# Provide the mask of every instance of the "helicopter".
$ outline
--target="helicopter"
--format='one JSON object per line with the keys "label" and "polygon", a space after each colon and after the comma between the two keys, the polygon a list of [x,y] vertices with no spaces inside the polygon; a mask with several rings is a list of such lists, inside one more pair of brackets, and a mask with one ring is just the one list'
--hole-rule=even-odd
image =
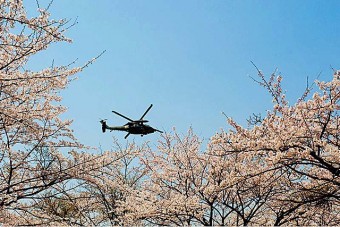
{"label": "helicopter", "polygon": [[102,132],[105,133],[107,129],[108,130],[112,131],[113,130],[125,131],[129,133],[124,137],[125,139],[131,134],[140,134],[141,136],[152,133],[157,132],[163,133],[163,132],[148,125],[143,123],[147,123],[149,121],[143,119],[152,107],[153,105],[151,104],[141,117],[139,120],[133,120],[115,111],[111,111],[114,113],[123,118],[124,118],[129,121],[129,122],[122,126],[114,126],[112,127],[107,125],[106,122],[107,119],[100,120],[100,122],[102,126]]}

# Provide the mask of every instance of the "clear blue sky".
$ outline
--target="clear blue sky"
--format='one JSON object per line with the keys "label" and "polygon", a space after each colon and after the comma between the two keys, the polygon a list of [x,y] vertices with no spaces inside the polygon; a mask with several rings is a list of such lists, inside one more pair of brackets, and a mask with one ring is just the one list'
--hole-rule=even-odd
{"label": "clear blue sky", "polygon": [[[63,116],[74,120],[73,129],[81,142],[95,146],[102,145],[104,149],[110,148],[112,135],[124,142],[124,132],[101,133],[99,118],[107,118],[110,125],[122,125],[127,121],[111,113],[113,109],[137,120],[151,103],[155,105],[146,117],[151,125],[165,131],[171,131],[174,126],[182,134],[191,126],[200,137],[207,139],[222,128],[227,129],[226,118],[220,113],[223,111],[246,126],[245,119],[253,113],[264,112],[271,107],[271,97],[248,77],[258,75],[250,61],[252,61],[269,76],[277,67],[283,76],[289,100],[293,102],[301,95],[306,85],[306,76],[313,80],[321,72],[321,80],[330,80],[332,75],[331,65],[335,69],[340,68],[339,56],[340,50],[340,1],[180,1],[140,0],[136,1],[92,0],[60,0],[54,2],[51,8],[52,18],[62,18],[77,19],[79,23],[66,34],[74,40],[74,44],[58,44],[33,59],[31,65],[38,68],[50,65],[52,60],[57,64],[67,64],[78,58],[79,65],[94,57],[102,51],[107,51],[97,62],[78,75],[79,79],[63,92],[63,102],[70,110]],[[150,140],[154,144],[160,138],[157,133],[142,138],[133,136],[138,141]],[[32,0],[30,8],[35,6]]]}

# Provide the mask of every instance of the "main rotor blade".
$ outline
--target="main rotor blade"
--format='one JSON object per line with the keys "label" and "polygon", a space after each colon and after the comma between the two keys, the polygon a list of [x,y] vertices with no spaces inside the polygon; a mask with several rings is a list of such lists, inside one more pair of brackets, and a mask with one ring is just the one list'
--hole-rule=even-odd
{"label": "main rotor blade", "polygon": [[134,121],[133,120],[115,111],[111,111],[114,113],[130,121]]}
{"label": "main rotor blade", "polygon": [[153,104],[151,104],[147,110],[145,112],[140,119],[141,121],[152,107],[153,105]]}

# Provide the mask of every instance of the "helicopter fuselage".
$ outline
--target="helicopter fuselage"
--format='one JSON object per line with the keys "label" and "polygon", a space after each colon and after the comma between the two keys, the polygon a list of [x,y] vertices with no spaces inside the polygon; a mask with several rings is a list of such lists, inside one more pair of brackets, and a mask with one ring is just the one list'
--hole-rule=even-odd
{"label": "helicopter fuselage", "polygon": [[123,126],[117,126],[113,127],[107,126],[107,129],[111,130],[115,130],[124,131],[128,132],[132,134],[140,134],[144,135],[155,132],[156,130],[150,126],[145,124],[131,123],[133,124],[128,123]]}
{"label": "helicopter fuselage", "polygon": [[133,120],[115,111],[111,111],[114,113],[124,118],[131,122],[129,122],[122,126],[108,126],[106,123],[106,119],[99,121],[102,125],[102,131],[103,133],[107,130],[113,131],[111,130],[125,131],[129,133],[124,137],[125,139],[131,134],[139,134],[143,136],[144,135],[156,132],[156,131],[161,133],[163,132],[150,126],[144,123],[148,122],[149,121],[143,119],[144,117],[152,107],[152,103],[139,120]]}
{"label": "helicopter fuselage", "polygon": [[105,123],[103,126],[103,131],[108,130],[126,131],[127,132],[131,134],[139,134],[144,135],[148,134],[153,133],[157,130],[148,125],[144,124],[136,123],[128,123],[122,126],[109,126]]}

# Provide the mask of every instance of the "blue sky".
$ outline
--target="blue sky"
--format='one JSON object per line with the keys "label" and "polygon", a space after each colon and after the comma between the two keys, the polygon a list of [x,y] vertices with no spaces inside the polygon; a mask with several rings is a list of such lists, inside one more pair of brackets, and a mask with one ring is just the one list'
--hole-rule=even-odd
{"label": "blue sky", "polygon": [[[332,68],[340,68],[339,60],[340,46],[340,1],[174,1],[146,0],[128,1],[102,0],[98,1],[82,0],[58,0],[51,7],[52,18],[60,18],[77,19],[78,24],[66,33],[74,42],[70,44],[57,44],[33,58],[31,64],[33,68],[48,67],[54,58],[55,64],[67,64],[78,58],[79,65],[94,57],[104,50],[107,51],[94,64],[78,75],[79,79],[71,84],[69,88],[61,93],[64,97],[63,104],[69,108],[63,117],[74,119],[73,128],[80,141],[88,145],[96,146],[100,145],[105,149],[110,148],[113,135],[124,143],[124,132],[101,133],[99,119],[107,117],[109,125],[121,125],[127,122],[123,119],[112,114],[113,109],[137,120],[150,104],[155,104],[146,117],[152,126],[168,132],[174,127],[181,133],[185,133],[191,125],[200,138],[208,139],[221,128],[228,129],[225,117],[221,114],[222,110],[229,116],[246,125],[245,119],[253,113],[262,113],[271,108],[271,97],[248,76],[256,77],[257,71],[249,61],[253,61],[267,76],[277,68],[284,78],[283,83],[292,104],[302,93],[306,85],[306,78],[315,79],[320,72],[320,80],[330,80],[332,76]],[[134,138],[139,142],[150,141],[153,145],[160,138],[157,133],[142,138],[131,136],[130,140]],[[30,2],[29,10],[36,6]]]}

